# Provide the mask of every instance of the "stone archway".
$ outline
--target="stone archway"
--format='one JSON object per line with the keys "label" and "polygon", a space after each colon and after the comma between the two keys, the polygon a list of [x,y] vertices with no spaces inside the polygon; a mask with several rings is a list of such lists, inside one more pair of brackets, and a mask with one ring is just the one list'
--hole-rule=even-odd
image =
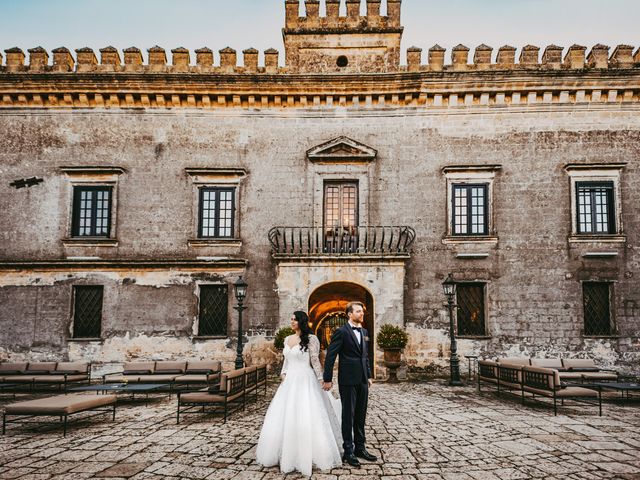
{"label": "stone archway", "polygon": [[333,331],[346,323],[347,319],[345,311],[346,305],[351,301],[361,301],[365,307],[364,327],[368,330],[370,338],[369,345],[369,358],[373,372],[375,346],[374,331],[374,304],[373,297],[369,291],[360,285],[349,282],[332,282],[322,285],[312,292],[308,301],[308,310],[312,331],[320,338],[321,348],[324,350],[328,344]]}

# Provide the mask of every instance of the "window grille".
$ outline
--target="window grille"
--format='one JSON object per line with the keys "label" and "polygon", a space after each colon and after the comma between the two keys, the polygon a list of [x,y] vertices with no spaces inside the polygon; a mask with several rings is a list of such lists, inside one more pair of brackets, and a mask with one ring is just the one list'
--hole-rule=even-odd
{"label": "window grille", "polygon": [[578,233],[583,234],[610,234],[615,233],[615,226],[614,203],[613,182],[578,182],[576,185],[577,201],[577,211]]}
{"label": "window grille", "polygon": [[199,227],[199,238],[234,238],[235,188],[200,188]]}
{"label": "window grille", "polygon": [[458,309],[457,314],[458,335],[463,336],[484,336],[486,333],[485,318],[485,298],[484,294],[485,288],[485,283],[458,283],[456,288]]}
{"label": "window grille", "polygon": [[612,328],[610,304],[611,284],[607,282],[584,282],[583,287],[584,323],[584,333],[589,336],[612,335]]}
{"label": "window grille", "polygon": [[453,235],[488,235],[488,216],[487,193],[488,189],[487,185],[453,185],[453,191],[452,206],[453,210],[452,221],[452,231]]}
{"label": "window grille", "polygon": [[199,323],[198,336],[227,336],[228,306],[228,290],[227,285],[200,285],[200,300]]}
{"label": "window grille", "polygon": [[74,286],[74,317],[73,338],[101,338],[101,327],[103,296],[103,286]]}
{"label": "window grille", "polygon": [[72,235],[78,237],[88,236],[95,237],[109,237],[110,233],[112,195],[112,187],[100,186],[76,186],[74,190],[72,226]]}

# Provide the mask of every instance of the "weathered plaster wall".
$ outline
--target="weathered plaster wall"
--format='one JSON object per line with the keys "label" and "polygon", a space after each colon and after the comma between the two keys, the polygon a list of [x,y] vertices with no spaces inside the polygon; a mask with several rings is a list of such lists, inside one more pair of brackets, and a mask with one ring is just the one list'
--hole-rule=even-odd
{"label": "weathered plaster wall", "polygon": [[[593,356],[606,364],[637,365],[640,354],[639,222],[640,186],[640,116],[635,108],[619,104],[551,109],[542,105],[522,108],[423,110],[414,108],[297,110],[152,111],[2,111],[0,120],[0,194],[0,260],[58,259],[80,254],[108,259],[157,259],[193,258],[211,253],[212,248],[189,246],[188,239],[195,237],[193,188],[184,167],[245,167],[249,173],[241,185],[239,211],[242,247],[228,250],[216,246],[215,255],[245,258],[250,262],[245,277],[251,286],[245,316],[249,325],[276,328],[284,317],[276,290],[277,268],[269,253],[267,231],[274,225],[312,226],[314,169],[305,158],[305,150],[342,134],[379,150],[368,180],[368,220],[371,225],[412,225],[418,234],[404,283],[404,320],[412,339],[406,353],[408,363],[420,368],[448,358],[447,324],[440,284],[449,270],[458,278],[488,282],[488,340],[461,340],[460,353]],[[106,278],[105,317],[127,352],[146,336],[153,350],[141,350],[150,356],[173,352],[178,356],[205,352],[188,338],[196,306],[192,279],[162,289],[110,285]],[[1,325],[16,324],[1,342],[7,355],[45,348],[60,355],[84,355],[85,347],[69,347],[64,339],[70,323],[70,284],[83,281],[89,273],[71,273],[64,286],[56,282],[39,287],[6,271],[0,272]],[[566,163],[629,162],[622,174],[622,216],[627,243],[568,244],[571,227],[569,178],[563,168]],[[68,179],[57,168],[63,165],[118,165],[128,170],[118,178],[117,247],[65,247],[71,202]],[[445,165],[502,164],[494,184],[494,212],[498,243],[490,246],[442,243],[446,232],[446,180],[440,171]],[[582,301],[580,279],[615,280],[615,317],[620,336],[606,339],[587,339],[582,336]],[[33,175],[44,177],[43,185],[15,191],[8,182]],[[617,258],[584,260],[582,252],[600,249],[616,251]],[[459,260],[454,253],[481,250],[490,254],[486,260]],[[211,342],[214,355],[232,358],[233,349]],[[257,359],[270,357],[261,339],[251,346]],[[106,342],[98,356],[124,359],[128,353],[109,354]],[[180,346],[165,346],[175,336]],[[234,331],[234,311],[229,330]]]}

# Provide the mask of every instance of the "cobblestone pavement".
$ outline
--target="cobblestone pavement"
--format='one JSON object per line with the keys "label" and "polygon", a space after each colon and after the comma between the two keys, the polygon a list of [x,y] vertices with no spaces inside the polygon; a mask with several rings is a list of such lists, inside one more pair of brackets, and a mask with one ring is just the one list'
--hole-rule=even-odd
{"label": "cobblestone pavement", "polygon": [[[535,478],[556,479],[640,479],[640,406],[639,402],[623,405],[606,402],[602,418],[597,416],[597,408],[590,406],[563,407],[556,418],[547,406],[521,406],[516,399],[498,399],[493,392],[479,395],[473,387],[450,388],[440,383],[375,384],[371,391],[367,432],[369,450],[381,457],[377,462],[364,464],[360,469],[340,468],[325,472],[314,472],[313,478],[342,480],[371,478],[408,479],[502,480]],[[155,479],[268,480],[302,478],[299,474],[280,475],[278,468],[262,468],[255,463],[254,454],[260,426],[270,397],[275,389],[273,384],[267,396],[250,405],[244,413],[237,411],[225,425],[219,417],[192,415],[176,426],[176,398],[155,398],[147,407],[143,401],[123,401],[119,407],[115,423],[103,416],[75,422],[64,439],[61,429],[36,429],[23,425],[11,425],[6,436],[0,439],[0,479]],[[5,404],[14,400],[4,395],[0,403]]]}

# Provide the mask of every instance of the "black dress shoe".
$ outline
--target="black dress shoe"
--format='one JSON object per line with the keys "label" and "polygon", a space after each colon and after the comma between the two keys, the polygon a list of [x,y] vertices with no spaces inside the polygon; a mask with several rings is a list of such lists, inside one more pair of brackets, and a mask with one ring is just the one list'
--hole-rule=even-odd
{"label": "black dress shoe", "polygon": [[357,468],[361,466],[360,462],[359,461],[354,454],[345,454],[343,458],[343,461],[345,461],[350,465]]}
{"label": "black dress shoe", "polygon": [[371,454],[364,448],[355,450],[354,455],[368,461],[376,461],[377,457],[376,456]]}

